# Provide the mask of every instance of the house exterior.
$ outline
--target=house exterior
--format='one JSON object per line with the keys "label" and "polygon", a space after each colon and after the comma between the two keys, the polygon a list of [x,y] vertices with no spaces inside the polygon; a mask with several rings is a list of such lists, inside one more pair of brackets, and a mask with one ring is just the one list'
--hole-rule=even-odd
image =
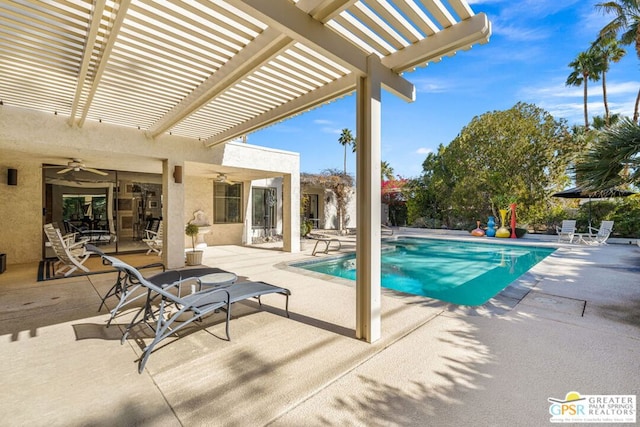
{"label": "house exterior", "polygon": [[[43,223],[56,222],[61,228],[65,220],[78,221],[87,213],[63,215],[63,196],[103,199],[108,207],[89,219],[105,223],[103,227],[114,239],[100,246],[108,252],[123,252],[143,249],[141,233],[148,217],[170,219],[174,237],[164,244],[175,247],[173,264],[180,266],[184,264],[184,249],[190,247],[190,241],[184,234],[184,225],[193,218],[194,212],[202,210],[211,222],[210,232],[204,236],[207,244],[242,244],[251,241],[256,232],[264,227],[263,223],[254,224],[253,197],[263,189],[273,190],[278,217],[272,222],[278,234],[283,234],[286,250],[299,251],[299,154],[234,142],[212,148],[203,147],[198,141],[172,136],[150,140],[140,131],[99,123],[88,123],[81,129],[69,128],[64,118],[51,114],[3,106],[0,110],[0,211],[0,253],[5,253],[7,265],[35,262],[48,255],[42,229]],[[83,171],[72,171],[61,174],[68,159],[81,158],[86,167],[106,172],[106,176]],[[9,185],[9,169],[17,171],[17,185]],[[177,165],[182,166],[181,183],[173,176]],[[221,174],[230,179],[224,182],[218,180]],[[136,214],[143,211],[142,218],[137,221]]]}
{"label": "house exterior", "polygon": [[[322,186],[303,182],[301,185],[301,191],[303,199],[301,206],[301,214],[303,219],[311,221],[314,229],[337,230],[340,228],[338,206],[335,193],[333,191]],[[351,186],[348,190],[346,210],[345,225],[347,229],[356,227],[356,188]]]}

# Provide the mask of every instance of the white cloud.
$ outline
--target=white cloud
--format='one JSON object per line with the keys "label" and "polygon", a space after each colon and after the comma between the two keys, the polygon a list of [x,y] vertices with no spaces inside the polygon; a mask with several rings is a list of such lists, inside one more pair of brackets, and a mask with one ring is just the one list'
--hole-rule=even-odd
{"label": "white cloud", "polygon": [[494,34],[500,35],[513,41],[528,41],[526,42],[544,40],[551,37],[551,33],[548,29],[537,27],[532,27],[528,28],[517,25],[501,25],[503,21],[496,21],[492,28]]}
{"label": "white cloud", "polygon": [[[528,87],[520,91],[519,96],[526,101],[534,104],[544,109],[557,118],[566,118],[570,124],[584,124],[583,86],[566,86],[563,80],[557,79],[547,85]],[[607,89],[609,110],[613,114],[620,114],[624,116],[632,116],[640,82],[631,80],[627,81],[616,81],[612,80],[607,82]],[[604,116],[604,108],[601,82],[589,82],[588,89],[588,100],[587,105],[589,121],[596,115]]]}
{"label": "white cloud", "polygon": [[324,133],[335,134],[341,134],[341,129],[334,128],[330,127],[324,127],[320,130]]}
{"label": "white cloud", "polygon": [[422,154],[427,155],[434,152],[434,150],[429,148],[422,147],[416,150],[416,154]]}
{"label": "white cloud", "polygon": [[619,94],[632,95],[637,95],[638,88],[640,87],[640,82],[634,81],[627,82],[617,82],[607,83],[607,87],[606,85],[608,95],[615,95]]}
{"label": "white cloud", "polygon": [[450,82],[442,79],[426,78],[419,78],[412,81],[416,88],[417,92],[426,93],[443,93],[448,91],[452,86]]}
{"label": "white cloud", "polygon": [[555,14],[567,9],[571,9],[575,3],[579,3],[580,0],[522,0],[518,1],[510,1],[504,2],[500,9],[500,18],[510,21],[522,22],[523,18],[530,19],[544,18]]}
{"label": "white cloud", "polygon": [[328,125],[332,124],[332,121],[324,119],[316,119],[312,121],[314,124],[323,125]]}

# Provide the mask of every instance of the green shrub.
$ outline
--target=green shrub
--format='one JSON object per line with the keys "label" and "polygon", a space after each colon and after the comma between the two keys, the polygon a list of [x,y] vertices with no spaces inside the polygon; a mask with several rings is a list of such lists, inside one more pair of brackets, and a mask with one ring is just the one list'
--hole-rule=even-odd
{"label": "green shrub", "polygon": [[300,224],[300,234],[302,237],[306,237],[311,231],[313,226],[313,222],[307,219],[308,220],[302,220]]}
{"label": "green shrub", "polygon": [[[616,235],[626,237],[632,237],[636,238],[640,237],[640,195],[635,195],[620,200],[615,205],[615,210],[602,219],[615,220],[613,234]],[[600,222],[592,222],[592,226],[597,227]]]}
{"label": "green shrub", "polygon": [[195,252],[195,245],[196,237],[198,234],[199,229],[198,225],[192,223],[188,223],[185,228],[185,234],[190,237],[191,237],[192,241],[192,247]]}

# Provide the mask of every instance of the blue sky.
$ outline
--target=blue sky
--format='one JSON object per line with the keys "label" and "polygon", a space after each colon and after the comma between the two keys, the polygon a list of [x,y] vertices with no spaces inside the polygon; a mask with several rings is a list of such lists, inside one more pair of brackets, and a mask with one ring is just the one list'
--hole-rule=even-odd
{"label": "blue sky", "polygon": [[[407,103],[387,92],[383,92],[382,115],[382,159],[390,164],[395,174],[404,177],[419,177],[426,154],[436,150],[439,144],[448,145],[474,117],[489,111],[508,109],[520,101],[534,104],[548,111],[557,119],[564,118],[571,124],[583,123],[583,93],[581,87],[566,87],[565,82],[571,70],[567,65],[596,38],[599,31],[611,19],[593,6],[600,1],[568,0],[471,0],[470,4],[475,13],[484,12],[492,23],[492,35],[488,44],[475,46],[471,49],[404,75],[416,88],[416,102]],[[352,95],[250,135],[248,143],[299,152],[301,156],[301,172],[316,173],[328,168],[343,169],[344,148],[337,142],[342,128],[350,128],[355,136],[355,99]],[[640,61],[630,45],[625,56],[619,63],[612,64],[607,77],[607,88],[610,110],[631,117],[640,82]],[[589,115],[604,115],[601,82],[589,82]],[[348,149],[347,171],[355,175],[355,155]]]}

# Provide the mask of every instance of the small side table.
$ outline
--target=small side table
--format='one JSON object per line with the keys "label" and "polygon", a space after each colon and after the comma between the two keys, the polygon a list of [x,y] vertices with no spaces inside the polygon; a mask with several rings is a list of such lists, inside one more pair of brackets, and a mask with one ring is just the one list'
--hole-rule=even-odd
{"label": "small side table", "polygon": [[214,273],[202,276],[198,278],[199,286],[201,290],[203,286],[208,287],[216,287],[227,286],[233,284],[237,279],[237,274],[232,273],[221,272],[223,273]]}

